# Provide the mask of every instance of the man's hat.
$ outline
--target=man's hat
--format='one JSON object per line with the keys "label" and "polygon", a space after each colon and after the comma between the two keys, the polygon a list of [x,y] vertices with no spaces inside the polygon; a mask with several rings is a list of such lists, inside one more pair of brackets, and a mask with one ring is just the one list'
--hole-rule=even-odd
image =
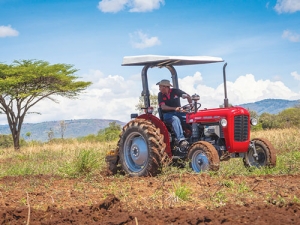
{"label": "man's hat", "polygon": [[155,85],[169,86],[173,86],[172,85],[169,80],[166,80],[164,79],[162,80]]}

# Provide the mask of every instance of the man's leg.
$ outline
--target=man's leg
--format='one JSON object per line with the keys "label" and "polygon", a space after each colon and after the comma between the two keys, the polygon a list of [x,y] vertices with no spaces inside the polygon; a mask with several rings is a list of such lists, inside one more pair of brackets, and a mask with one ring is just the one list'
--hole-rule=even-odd
{"label": "man's leg", "polygon": [[172,124],[173,129],[176,135],[177,143],[177,144],[180,148],[180,151],[185,152],[186,152],[187,146],[188,148],[188,143],[185,139],[182,128],[180,119],[176,116],[174,115],[175,113],[171,112],[173,113],[165,113],[164,116],[164,121],[167,123]]}
{"label": "man's leg", "polygon": [[178,141],[179,142],[186,139],[184,137],[182,128],[180,119],[174,114],[176,113],[165,113],[164,116],[164,121],[167,123],[172,124],[173,129],[176,135],[176,137]]}
{"label": "man's leg", "polygon": [[182,112],[176,112],[175,115],[179,118],[181,122],[182,130],[191,134],[192,130],[191,125],[186,123],[186,113]]}
{"label": "man's leg", "polygon": [[174,130],[174,131],[176,134],[178,142],[183,141],[181,140],[185,140],[185,137],[184,137],[182,128],[180,119],[177,116],[173,116],[172,119],[172,126]]}
{"label": "man's leg", "polygon": [[179,121],[177,124],[179,124],[181,132],[181,136],[179,140],[179,145],[181,153],[182,152],[186,152],[187,148],[188,148],[189,144],[186,140],[183,133],[183,127],[181,127],[186,125],[186,113],[180,112],[175,112],[175,114]]}

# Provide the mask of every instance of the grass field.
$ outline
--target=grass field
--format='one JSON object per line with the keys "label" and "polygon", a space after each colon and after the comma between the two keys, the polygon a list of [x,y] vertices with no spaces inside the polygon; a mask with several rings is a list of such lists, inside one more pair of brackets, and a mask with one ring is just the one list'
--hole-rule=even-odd
{"label": "grass field", "polygon": [[[36,144],[32,143],[22,148],[20,152],[15,152],[12,148],[0,149],[0,177],[9,176],[46,174],[49,175],[56,175],[64,177],[74,177],[91,175],[99,173],[105,166],[105,159],[106,152],[116,147],[116,141],[107,143],[103,142],[80,142],[75,139],[73,139],[52,143]],[[252,132],[252,138],[261,137],[268,139],[275,147],[277,155],[277,165],[275,168],[253,169],[245,169],[241,159],[232,159],[226,162],[221,163],[220,169],[216,175],[219,176],[244,175],[282,174],[294,174],[299,173],[300,163],[300,129],[288,129],[272,130]],[[170,167],[166,167],[163,171],[168,174],[173,173],[178,173],[191,172],[189,168],[181,169]]]}

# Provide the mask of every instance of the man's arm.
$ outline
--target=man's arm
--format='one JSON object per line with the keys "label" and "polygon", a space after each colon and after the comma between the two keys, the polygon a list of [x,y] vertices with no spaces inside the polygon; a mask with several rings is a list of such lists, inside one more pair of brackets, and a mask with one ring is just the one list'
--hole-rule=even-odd
{"label": "man's arm", "polygon": [[192,99],[191,99],[190,95],[186,94],[182,94],[182,98],[185,99],[187,99],[190,104],[192,103]]}
{"label": "man's arm", "polygon": [[177,111],[180,111],[180,107],[174,107],[168,106],[164,104],[160,104],[162,105],[160,106],[162,110],[167,111],[175,111],[173,110]]}

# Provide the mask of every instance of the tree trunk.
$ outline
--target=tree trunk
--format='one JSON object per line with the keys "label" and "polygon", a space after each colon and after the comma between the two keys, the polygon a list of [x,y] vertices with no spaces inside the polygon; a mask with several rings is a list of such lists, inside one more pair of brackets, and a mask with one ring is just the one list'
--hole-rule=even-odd
{"label": "tree trunk", "polygon": [[20,142],[19,140],[20,136],[20,132],[16,130],[14,130],[13,133],[12,138],[13,136],[13,142],[15,151],[20,151]]}
{"label": "tree trunk", "polygon": [[[23,122],[23,120],[19,120],[19,125],[16,120],[15,117],[12,116],[13,119],[12,119],[8,116],[7,115],[9,125],[11,132],[13,140],[13,143],[15,151],[20,151],[20,132],[22,124],[20,124],[20,122]],[[15,120],[13,120],[14,118]],[[17,123],[18,125],[17,127]]]}

